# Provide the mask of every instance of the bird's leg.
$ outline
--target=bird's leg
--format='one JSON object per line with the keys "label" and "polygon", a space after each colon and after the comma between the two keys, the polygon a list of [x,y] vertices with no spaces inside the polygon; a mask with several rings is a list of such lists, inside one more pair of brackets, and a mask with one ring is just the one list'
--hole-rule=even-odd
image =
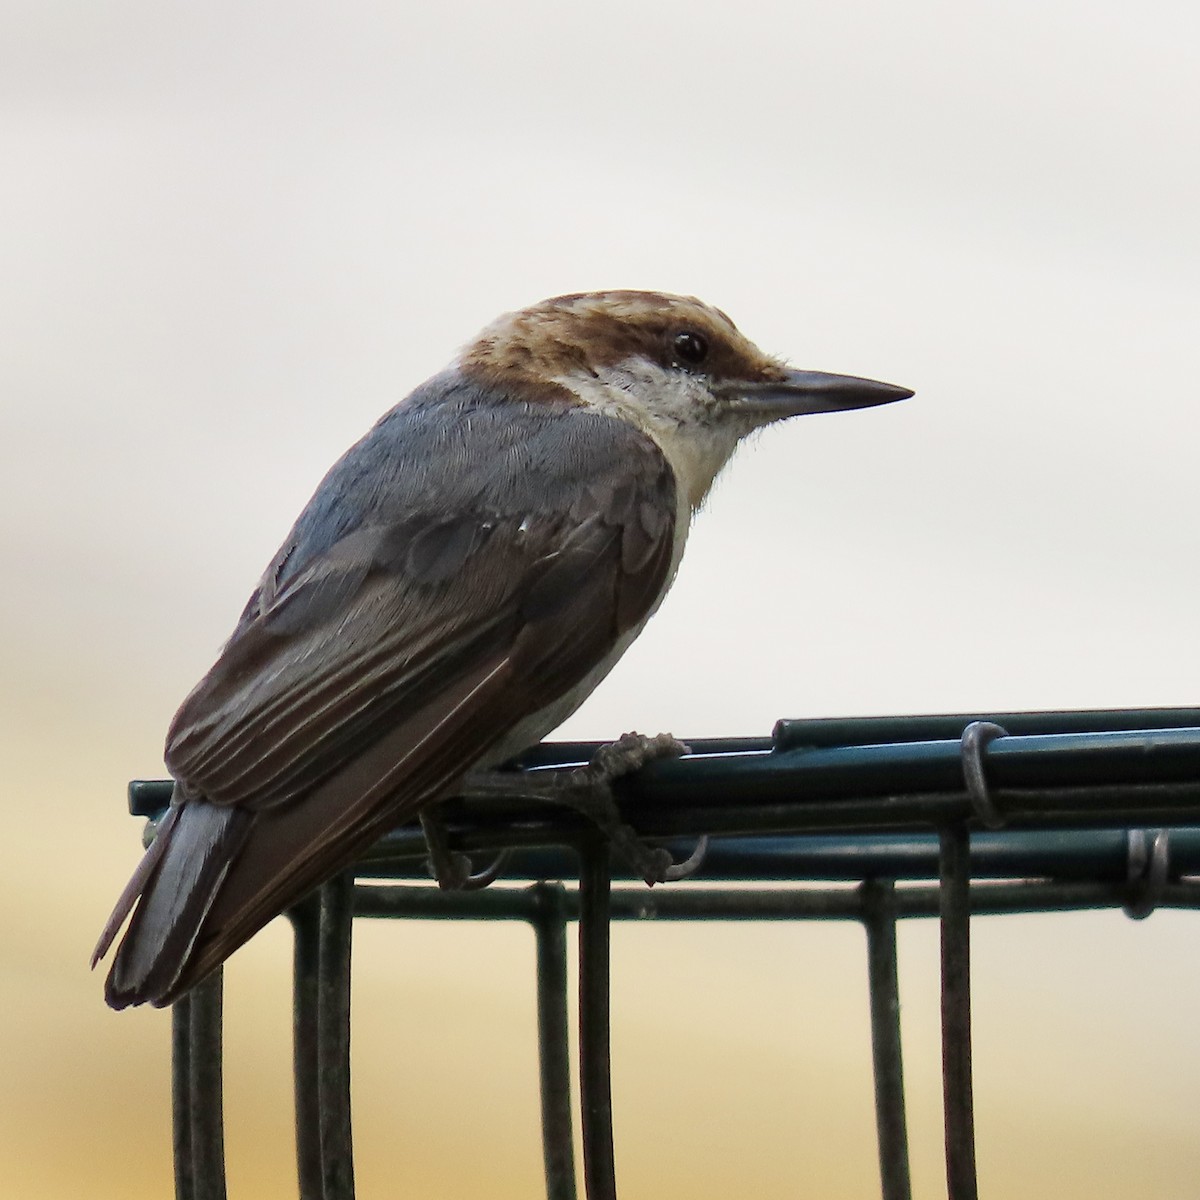
{"label": "bird's leg", "polygon": [[701,838],[692,854],[684,862],[675,863],[667,849],[648,846],[622,816],[613,797],[613,782],[657,759],[675,757],[688,753],[688,747],[668,733],[652,737],[628,732],[614,742],[600,747],[586,766],[565,770],[517,773],[507,772],[483,772],[468,776],[458,794],[483,798],[505,796],[564,804],[582,813],[610,839],[614,849],[649,885],[686,878],[698,868],[707,850],[707,836]]}

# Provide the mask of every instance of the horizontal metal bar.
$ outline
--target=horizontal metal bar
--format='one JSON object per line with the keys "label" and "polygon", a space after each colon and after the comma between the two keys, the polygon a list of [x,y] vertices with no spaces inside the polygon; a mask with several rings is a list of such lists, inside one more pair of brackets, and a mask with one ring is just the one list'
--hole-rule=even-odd
{"label": "horizontal metal bar", "polygon": [[[972,801],[966,792],[896,792],[844,797],[810,794],[804,778],[789,782],[787,765],[769,763],[772,754],[758,759],[768,770],[755,776],[742,774],[740,761],[730,770],[730,760],[682,760],[672,766],[704,766],[694,775],[695,793],[673,776],[664,789],[657,786],[630,799],[629,791],[646,787],[639,774],[657,770],[661,764],[652,764],[625,783],[622,814],[642,836],[653,839],[694,838],[702,834],[724,838],[774,835],[871,832],[879,834],[935,828],[973,818]],[[1200,778],[1183,782],[1131,783],[1038,789],[993,789],[991,796],[1011,828],[1042,831],[1096,829],[1128,824],[1143,828],[1191,827],[1200,815]],[[519,801],[466,801],[453,799],[442,802],[441,817],[452,848],[466,850],[576,844],[589,829],[583,816],[540,803],[535,807]],[[425,855],[423,837],[415,824],[390,833],[363,857],[366,862]],[[1010,739],[989,746],[990,755]]]}
{"label": "horizontal metal bar", "polygon": [[979,720],[999,724],[1011,734],[1029,735],[1200,727],[1200,708],[1148,708],[1120,710],[1089,710],[963,714],[800,719],[786,719],[776,722],[772,740],[776,749],[785,749],[959,739],[967,725]]}
{"label": "horizontal metal bar", "polygon": [[[655,761],[623,782],[629,797],[654,808],[694,807],[736,807],[795,803],[799,793],[805,806],[851,801],[867,804],[886,798],[898,819],[928,817],[971,816],[971,806],[964,793],[961,746],[957,739],[791,750],[762,754],[701,756]],[[1071,809],[1134,808],[1116,784],[1134,789],[1151,784],[1191,785],[1189,789],[1163,799],[1183,811],[1200,809],[1200,727],[1135,731],[1007,736],[990,743],[983,757],[1003,815],[1012,817],[1002,794],[1021,813]]]}
{"label": "horizontal metal bar", "polygon": [[[865,916],[860,891],[853,887],[713,888],[687,883],[661,888],[630,887],[613,889],[610,908],[613,920],[861,920]],[[387,884],[357,884],[353,895],[356,917],[444,920],[537,920],[539,903],[536,887],[496,887],[474,892],[448,892],[431,885]],[[1125,885],[1097,882],[972,882],[970,889],[971,913],[982,916],[1030,912],[1063,912],[1122,907],[1129,891]],[[895,888],[894,901],[897,918],[925,918],[938,916],[939,890],[936,885],[910,885]],[[1157,908],[1200,909],[1200,882],[1167,883],[1157,901]],[[579,919],[578,891],[566,889],[562,909],[567,920]]]}
{"label": "horizontal metal bar", "polygon": [[[938,874],[938,839],[935,833],[900,834],[785,835],[776,837],[722,838],[713,840],[697,877],[709,882],[740,880],[857,880],[865,878],[936,879]],[[1033,878],[1126,880],[1129,868],[1129,831],[1124,828],[1063,831],[1001,831],[975,834],[971,840],[971,870],[974,878]],[[425,842],[416,826],[394,831],[379,841],[357,868],[359,878],[427,879]],[[578,855],[561,845],[512,850],[504,865],[503,877],[510,880],[577,879]],[[1200,874],[1200,827],[1173,827],[1169,843],[1170,876]],[[471,839],[473,848],[488,847],[481,830],[470,836],[465,826],[449,825],[453,838]],[[693,843],[674,839],[668,845],[677,859],[686,857]],[[614,863],[614,878],[638,878],[620,860]]]}

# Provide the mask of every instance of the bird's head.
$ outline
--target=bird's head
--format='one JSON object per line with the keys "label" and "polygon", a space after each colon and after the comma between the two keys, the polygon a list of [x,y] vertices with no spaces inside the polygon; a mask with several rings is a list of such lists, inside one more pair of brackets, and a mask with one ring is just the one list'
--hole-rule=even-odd
{"label": "bird's head", "polygon": [[856,377],[793,369],[752,344],[723,312],[694,298],[639,291],[610,291],[560,296],[499,318],[462,352],[461,368],[505,387],[509,394],[528,398],[570,396],[575,404],[628,420],[650,435],[664,450],[694,509],[699,504],[742,436],[769,423],[799,415],[875,406],[912,396],[910,389]]}

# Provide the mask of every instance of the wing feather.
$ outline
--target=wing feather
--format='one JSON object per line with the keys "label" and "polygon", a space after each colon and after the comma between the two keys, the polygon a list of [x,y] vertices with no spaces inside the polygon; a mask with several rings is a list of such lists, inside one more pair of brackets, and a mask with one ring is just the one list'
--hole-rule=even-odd
{"label": "wing feather", "polygon": [[[117,956],[129,978],[153,982],[121,991],[113,1002],[168,1001],[192,985],[282,909],[352,860],[381,833],[448,789],[526,719],[549,708],[605,660],[623,634],[644,620],[668,582],[674,536],[675,480],[654,443],[622,421],[578,410],[513,405],[457,377],[420,391],[391,413],[330,472],[265,574],[216,664],[183,703],[168,733],[167,760],[185,807],[232,807],[252,819],[245,836],[229,842],[229,860],[207,869],[179,920],[198,922],[192,929],[137,918],[158,881],[185,871],[168,850],[141,872],[142,899]],[[130,944],[142,925],[154,930],[155,945]]]}

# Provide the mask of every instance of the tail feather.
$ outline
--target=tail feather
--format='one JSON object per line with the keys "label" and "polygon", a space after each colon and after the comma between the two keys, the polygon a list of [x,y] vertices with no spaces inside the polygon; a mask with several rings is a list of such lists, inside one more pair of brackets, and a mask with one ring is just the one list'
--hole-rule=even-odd
{"label": "tail feather", "polygon": [[147,849],[113,909],[93,951],[90,962],[92,970],[107,953],[115,937],[132,910],[136,901],[146,888],[151,875],[166,850],[172,828],[180,810],[176,807],[171,807],[159,823],[153,841]]}
{"label": "tail feather", "polygon": [[115,1009],[146,1002],[163,1004],[186,965],[207,914],[253,823],[253,815],[237,809],[193,800],[171,810],[174,820],[168,817],[113,914],[96,950],[102,955],[135,899],[139,899],[126,933],[119,946],[106,983],[106,1000]]}
{"label": "tail feather", "polygon": [[170,828],[165,820],[159,834],[164,845],[150,850],[106,927],[97,951],[107,948],[131,908],[133,913],[106,983],[106,999],[115,1009],[142,1003],[166,1006],[203,979],[259,929],[337,871],[351,864],[379,834],[442,795],[465,770],[463,748],[488,747],[509,709],[503,698],[512,693],[509,658],[486,659],[439,694],[435,703],[422,708],[369,745],[336,772],[290,802],[253,809],[239,804],[214,804],[196,794],[181,802]]}

